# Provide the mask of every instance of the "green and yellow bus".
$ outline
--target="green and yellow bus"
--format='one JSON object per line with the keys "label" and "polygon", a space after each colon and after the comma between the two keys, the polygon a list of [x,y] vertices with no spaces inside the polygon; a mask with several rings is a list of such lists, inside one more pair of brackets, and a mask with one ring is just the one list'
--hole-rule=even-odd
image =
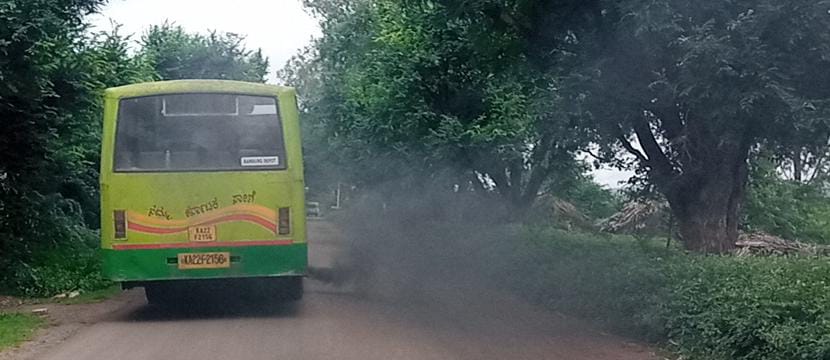
{"label": "green and yellow bus", "polygon": [[179,80],[136,84],[108,89],[105,94],[100,178],[103,267],[106,277],[122,283],[124,288],[144,287],[150,304],[180,300],[183,290],[194,285],[250,282],[273,287],[283,296],[296,301],[303,295],[302,279],[307,270],[307,257],[303,166],[296,94],[293,88],[251,83],[219,80]]}

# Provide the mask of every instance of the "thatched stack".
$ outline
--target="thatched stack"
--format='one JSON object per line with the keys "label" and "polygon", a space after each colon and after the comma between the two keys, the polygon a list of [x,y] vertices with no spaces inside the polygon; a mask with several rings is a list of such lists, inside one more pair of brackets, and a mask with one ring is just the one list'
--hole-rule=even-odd
{"label": "thatched stack", "polygon": [[636,234],[657,234],[668,232],[669,209],[665,202],[650,200],[648,201],[631,202],[627,204],[618,212],[600,223],[601,230],[613,233]]}
{"label": "thatched stack", "polygon": [[566,223],[570,227],[576,227],[585,230],[594,230],[594,225],[588,216],[583,213],[572,203],[561,199],[554,199],[552,208],[554,216],[558,221]]}
{"label": "thatched stack", "polygon": [[569,230],[574,229],[579,229],[589,231],[595,231],[596,227],[589,216],[585,215],[579,208],[569,201],[549,195],[540,197],[536,202],[535,207],[535,213],[539,216],[541,220],[547,221],[551,219],[559,226]]}
{"label": "thatched stack", "polygon": [[812,256],[823,255],[821,256],[830,255],[830,246],[824,245],[808,244],[796,241],[788,240],[769,234],[761,232],[754,232],[750,233],[741,233],[736,244],[737,248],[735,252],[737,256],[758,255],[807,255]]}

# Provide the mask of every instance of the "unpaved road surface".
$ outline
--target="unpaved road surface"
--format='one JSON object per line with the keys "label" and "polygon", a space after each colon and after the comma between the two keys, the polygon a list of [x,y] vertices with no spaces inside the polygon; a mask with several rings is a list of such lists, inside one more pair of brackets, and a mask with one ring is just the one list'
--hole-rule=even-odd
{"label": "unpaved road surface", "polygon": [[[348,283],[332,284],[309,279],[306,288],[306,297],[295,305],[197,304],[181,309],[164,309],[146,305],[142,289],[128,291],[104,303],[78,306],[79,315],[56,320],[51,329],[41,332],[38,339],[10,352],[0,355],[0,359],[120,359],[344,359],[490,359],[635,360],[660,359],[647,347],[596,331],[578,321],[540,309],[500,290],[486,289],[468,282],[432,281],[428,287],[420,286],[418,296],[389,294],[378,296],[364,293]],[[328,224],[311,222],[310,237],[313,241],[310,250],[311,264],[324,268],[331,267],[342,253],[336,231]]]}

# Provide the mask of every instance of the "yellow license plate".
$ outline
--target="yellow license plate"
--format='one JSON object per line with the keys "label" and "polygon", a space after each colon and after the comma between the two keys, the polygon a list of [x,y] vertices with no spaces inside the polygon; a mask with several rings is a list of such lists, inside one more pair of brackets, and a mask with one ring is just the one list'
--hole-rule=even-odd
{"label": "yellow license plate", "polygon": [[205,253],[182,253],[178,254],[178,269],[205,269],[228,268],[230,267],[230,252],[207,252]]}
{"label": "yellow license plate", "polygon": [[207,226],[194,226],[188,228],[188,235],[189,241],[194,242],[208,242],[217,240],[216,235],[216,225],[209,225]]}

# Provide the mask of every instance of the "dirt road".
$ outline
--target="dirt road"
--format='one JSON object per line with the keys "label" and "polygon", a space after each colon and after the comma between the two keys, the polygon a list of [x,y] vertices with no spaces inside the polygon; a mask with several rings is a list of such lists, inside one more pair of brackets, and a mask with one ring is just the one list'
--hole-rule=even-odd
{"label": "dirt road", "polygon": [[[351,284],[332,285],[310,279],[304,300],[296,305],[252,306],[226,303],[169,310],[146,306],[141,289],[128,291],[103,304],[94,305],[106,313],[75,320],[81,324],[57,334],[47,332],[44,340],[32,342],[0,358],[15,359],[291,359],[489,359],[635,360],[658,359],[648,348],[594,330],[578,321],[542,310],[506,293],[465,282],[433,282],[428,288],[420,287],[418,296],[372,296],[356,290]],[[311,237],[315,239],[310,251],[312,265],[329,268],[337,256],[343,256],[331,228],[312,223]]]}

